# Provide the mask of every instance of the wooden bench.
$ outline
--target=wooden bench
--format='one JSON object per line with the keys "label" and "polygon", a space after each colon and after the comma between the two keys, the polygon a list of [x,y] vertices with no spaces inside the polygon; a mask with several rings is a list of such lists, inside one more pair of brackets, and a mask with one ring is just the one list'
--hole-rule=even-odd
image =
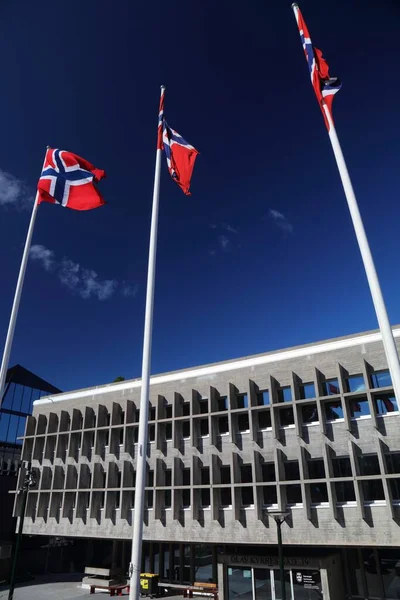
{"label": "wooden bench", "polygon": [[212,595],[214,600],[218,600],[218,589],[215,583],[199,582],[194,582],[192,586],[187,586],[183,594],[185,598],[193,598],[193,594],[200,595]]}
{"label": "wooden bench", "polygon": [[97,584],[90,586],[90,594],[94,594],[95,593],[95,589],[100,589],[107,590],[110,592],[110,596],[112,597],[117,596],[122,596],[122,592],[126,588],[128,595],[130,591],[130,587],[129,584],[125,584],[111,585],[110,586]]}

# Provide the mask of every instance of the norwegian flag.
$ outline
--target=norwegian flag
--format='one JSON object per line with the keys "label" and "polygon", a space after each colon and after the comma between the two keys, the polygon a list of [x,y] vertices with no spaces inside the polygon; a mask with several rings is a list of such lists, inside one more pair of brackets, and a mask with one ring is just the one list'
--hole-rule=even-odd
{"label": "norwegian flag", "polygon": [[46,153],[45,163],[38,184],[38,203],[47,202],[82,211],[101,207],[105,202],[94,183],[105,177],[105,172],[94,167],[91,163],[71,152],[49,148]]}
{"label": "norwegian flag", "polygon": [[322,51],[312,45],[311,38],[301,12],[297,4],[291,4],[294,11],[305,55],[308,65],[312,84],[326,124],[328,131],[330,130],[330,125],[323,106],[325,105],[329,113],[330,118],[333,123],[332,111],[332,104],[334,95],[338,92],[341,87],[341,81],[337,78],[333,78],[329,76],[329,67],[325,59],[323,58]]}
{"label": "norwegian flag", "polygon": [[190,190],[191,179],[198,151],[184,140],[176,131],[169,127],[164,118],[164,89],[161,94],[158,126],[158,137],[157,148],[165,151],[168,169],[172,178],[179,186],[186,195],[191,195]]}

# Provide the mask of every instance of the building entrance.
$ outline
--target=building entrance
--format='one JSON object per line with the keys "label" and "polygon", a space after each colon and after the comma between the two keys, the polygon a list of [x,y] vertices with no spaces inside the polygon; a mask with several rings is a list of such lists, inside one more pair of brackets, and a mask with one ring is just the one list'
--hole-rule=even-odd
{"label": "building entrance", "polygon": [[[242,600],[281,600],[282,596],[282,583],[280,579],[280,571],[276,569],[237,567],[231,567],[227,568],[228,600],[233,600],[238,597]],[[322,592],[320,571],[307,569],[287,569],[285,572],[285,579],[284,583],[286,591],[286,600],[321,600],[323,597]]]}

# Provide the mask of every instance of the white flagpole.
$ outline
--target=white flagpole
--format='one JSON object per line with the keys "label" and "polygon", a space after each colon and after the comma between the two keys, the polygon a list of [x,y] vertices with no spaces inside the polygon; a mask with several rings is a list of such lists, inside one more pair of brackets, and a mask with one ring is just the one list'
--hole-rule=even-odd
{"label": "white flagpole", "polygon": [[[140,411],[136,466],[135,495],[131,561],[129,569],[130,589],[129,600],[139,600],[140,590],[140,576],[142,545],[144,506],[144,493],[145,489],[148,428],[149,396],[152,335],[155,277],[157,238],[161,165],[162,150],[157,147],[156,157],[152,212],[150,236],[148,268],[143,348]],[[161,85],[161,96],[166,88]]]}
{"label": "white flagpole", "polygon": [[[27,235],[19,273],[9,324],[3,354],[0,372],[0,407],[2,403],[6,379],[14,334],[18,313],[28,259],[38,206],[38,191],[36,194]],[[43,165],[44,167],[45,159]]]}
{"label": "white flagpole", "polygon": [[344,190],[363,262],[378,322],[382,337],[383,344],[395,394],[397,401],[400,402],[400,367],[399,358],[380,285],[370,248],[357,202],[335,127],[328,108],[324,101],[323,106],[330,127],[328,132],[334,154]]}

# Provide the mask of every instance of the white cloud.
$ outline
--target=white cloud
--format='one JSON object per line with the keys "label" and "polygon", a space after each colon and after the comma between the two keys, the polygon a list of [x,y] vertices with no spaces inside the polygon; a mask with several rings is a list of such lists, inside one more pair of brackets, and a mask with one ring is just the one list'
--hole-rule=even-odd
{"label": "white cloud", "polygon": [[238,229],[235,228],[228,223],[223,223],[222,226],[222,228],[229,232],[234,234],[238,234],[239,233]]}
{"label": "white cloud", "polygon": [[51,270],[54,265],[54,253],[52,250],[48,249],[42,245],[33,245],[30,249],[30,258],[41,263],[44,268],[48,271]]}
{"label": "white cloud", "polygon": [[13,206],[20,209],[25,207],[29,204],[33,204],[33,198],[31,198],[27,187],[24,183],[12,175],[0,169],[0,206]]}
{"label": "white cloud", "polygon": [[125,281],[123,281],[122,284],[121,290],[121,294],[125,297],[131,297],[135,298],[136,297],[139,290],[139,284],[132,285]]}
{"label": "white cloud", "polygon": [[225,236],[223,235],[219,235],[218,238],[218,242],[220,246],[223,251],[227,251],[230,244],[230,240]]}
{"label": "white cloud", "polygon": [[124,297],[136,297],[138,290],[138,285],[133,285],[126,281],[122,282],[121,286],[118,281],[114,279],[104,280],[100,279],[96,271],[83,267],[79,264],[67,258],[57,261],[53,251],[41,245],[33,245],[30,251],[30,258],[39,263],[47,271],[54,271],[60,282],[66,287],[84,299],[96,298],[101,301],[107,300],[113,296],[119,286],[121,293]]}
{"label": "white cloud", "polygon": [[292,233],[293,231],[293,226],[288,220],[284,214],[274,209],[270,209],[268,214],[270,218],[272,218],[277,226],[283,231],[286,233]]}

